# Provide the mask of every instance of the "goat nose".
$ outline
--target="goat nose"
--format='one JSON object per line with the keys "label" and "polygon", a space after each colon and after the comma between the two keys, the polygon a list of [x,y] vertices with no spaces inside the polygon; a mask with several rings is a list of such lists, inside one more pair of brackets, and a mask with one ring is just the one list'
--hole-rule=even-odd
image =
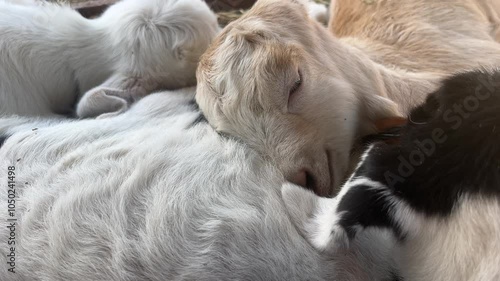
{"label": "goat nose", "polygon": [[307,186],[307,172],[304,170],[300,170],[289,180],[293,183],[300,186],[305,187]]}

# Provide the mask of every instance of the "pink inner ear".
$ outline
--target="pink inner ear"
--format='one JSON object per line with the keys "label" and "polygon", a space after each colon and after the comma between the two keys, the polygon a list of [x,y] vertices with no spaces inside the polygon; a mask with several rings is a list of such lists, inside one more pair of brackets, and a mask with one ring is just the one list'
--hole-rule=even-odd
{"label": "pink inner ear", "polygon": [[388,118],[377,120],[375,123],[376,129],[377,127],[378,132],[383,132],[388,130],[391,128],[402,126],[406,124],[408,120],[407,118],[397,117],[390,117],[392,118]]}

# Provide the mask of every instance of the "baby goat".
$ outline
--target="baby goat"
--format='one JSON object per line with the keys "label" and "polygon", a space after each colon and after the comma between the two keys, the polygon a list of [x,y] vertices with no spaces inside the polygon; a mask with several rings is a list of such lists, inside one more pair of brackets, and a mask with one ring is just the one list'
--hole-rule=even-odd
{"label": "baby goat", "polygon": [[475,71],[454,76],[444,81],[441,88],[427,98],[426,102],[411,112],[408,124],[402,127],[399,143],[376,143],[367,150],[355,172],[343,187],[339,195],[332,199],[320,198],[296,186],[284,184],[283,195],[291,215],[316,249],[328,252],[348,247],[366,229],[390,229],[397,241],[396,260],[400,261],[401,272],[406,280],[500,280],[500,274],[500,106],[500,70],[493,73]]}
{"label": "baby goat", "polygon": [[359,140],[384,129],[378,125],[381,120],[407,115],[412,108],[424,102],[428,94],[436,90],[443,77],[480,66],[500,65],[500,45],[492,38],[490,22],[473,0],[436,1],[432,0],[368,1],[336,1],[331,14],[330,31],[311,19],[303,2],[294,0],[259,0],[248,13],[225,28],[203,56],[198,69],[197,102],[211,125],[218,131],[239,139],[266,157],[272,160],[288,180],[313,190],[320,195],[334,195],[359,161]]}
{"label": "baby goat", "polygon": [[70,7],[47,3],[35,3],[29,6],[0,0],[0,100],[0,115],[43,115],[68,114],[77,100],[82,99],[77,109],[79,117],[89,117],[111,112],[118,112],[126,108],[134,100],[158,89],[173,89],[195,84],[195,71],[200,57],[219,30],[215,14],[201,0],[124,0],[112,6],[98,19],[87,20]]}

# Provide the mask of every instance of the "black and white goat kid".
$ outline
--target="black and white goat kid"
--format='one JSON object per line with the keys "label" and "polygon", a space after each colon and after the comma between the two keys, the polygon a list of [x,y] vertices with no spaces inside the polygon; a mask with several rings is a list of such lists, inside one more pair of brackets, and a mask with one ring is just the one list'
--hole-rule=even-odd
{"label": "black and white goat kid", "polygon": [[500,72],[475,71],[456,75],[444,81],[440,89],[428,97],[425,103],[411,112],[408,123],[401,128],[399,142],[388,144],[383,142],[372,144],[365,153],[355,172],[345,184],[336,198],[320,198],[310,192],[288,183],[283,186],[283,196],[291,217],[313,246],[327,254],[351,247],[358,234],[368,229],[391,233],[394,238],[394,258],[404,280],[469,280],[500,280]]}

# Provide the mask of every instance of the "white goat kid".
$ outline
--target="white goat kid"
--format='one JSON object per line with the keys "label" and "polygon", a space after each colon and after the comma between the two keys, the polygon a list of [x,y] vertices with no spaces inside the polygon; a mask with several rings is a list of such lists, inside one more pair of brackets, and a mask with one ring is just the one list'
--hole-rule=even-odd
{"label": "white goat kid", "polygon": [[0,116],[13,114],[34,116],[70,113],[77,101],[84,96],[77,109],[79,117],[96,116],[103,113],[120,112],[136,99],[159,89],[175,89],[195,84],[195,70],[200,57],[219,30],[215,15],[202,0],[123,0],[108,8],[103,15],[96,19],[88,20],[69,7],[45,2],[34,5],[23,5],[0,1]]}
{"label": "white goat kid", "polygon": [[412,111],[409,124],[401,129],[400,142],[391,144],[379,143],[372,146],[365,154],[356,171],[342,189],[337,197],[332,199],[321,198],[297,186],[286,184],[283,189],[284,200],[297,226],[317,249],[334,255],[351,247],[352,243],[367,230],[391,230],[395,239],[394,260],[399,262],[400,273],[405,280],[425,281],[429,280],[452,281],[487,281],[500,280],[500,146],[500,115],[500,71],[493,73],[477,71],[458,75],[446,80],[439,91],[429,96],[426,103]]}
{"label": "white goat kid", "polygon": [[[0,200],[0,234],[0,281],[38,280],[63,281],[112,280],[281,280],[285,281],[304,280],[386,280],[391,274],[391,262],[386,250],[388,239],[374,240],[369,234],[360,240],[359,249],[371,249],[369,256],[356,251],[346,251],[333,258],[320,254],[303,238],[290,221],[280,194],[283,176],[247,146],[219,135],[203,120],[193,101],[194,90],[189,90],[152,94],[142,99],[122,115],[106,119],[66,120],[46,120],[15,117],[0,119]],[[4,184],[8,182],[8,168],[14,165],[16,198],[15,215],[15,262],[10,263],[11,249],[6,246],[12,230],[6,228],[8,189]],[[13,266],[16,273],[8,272]]]}

